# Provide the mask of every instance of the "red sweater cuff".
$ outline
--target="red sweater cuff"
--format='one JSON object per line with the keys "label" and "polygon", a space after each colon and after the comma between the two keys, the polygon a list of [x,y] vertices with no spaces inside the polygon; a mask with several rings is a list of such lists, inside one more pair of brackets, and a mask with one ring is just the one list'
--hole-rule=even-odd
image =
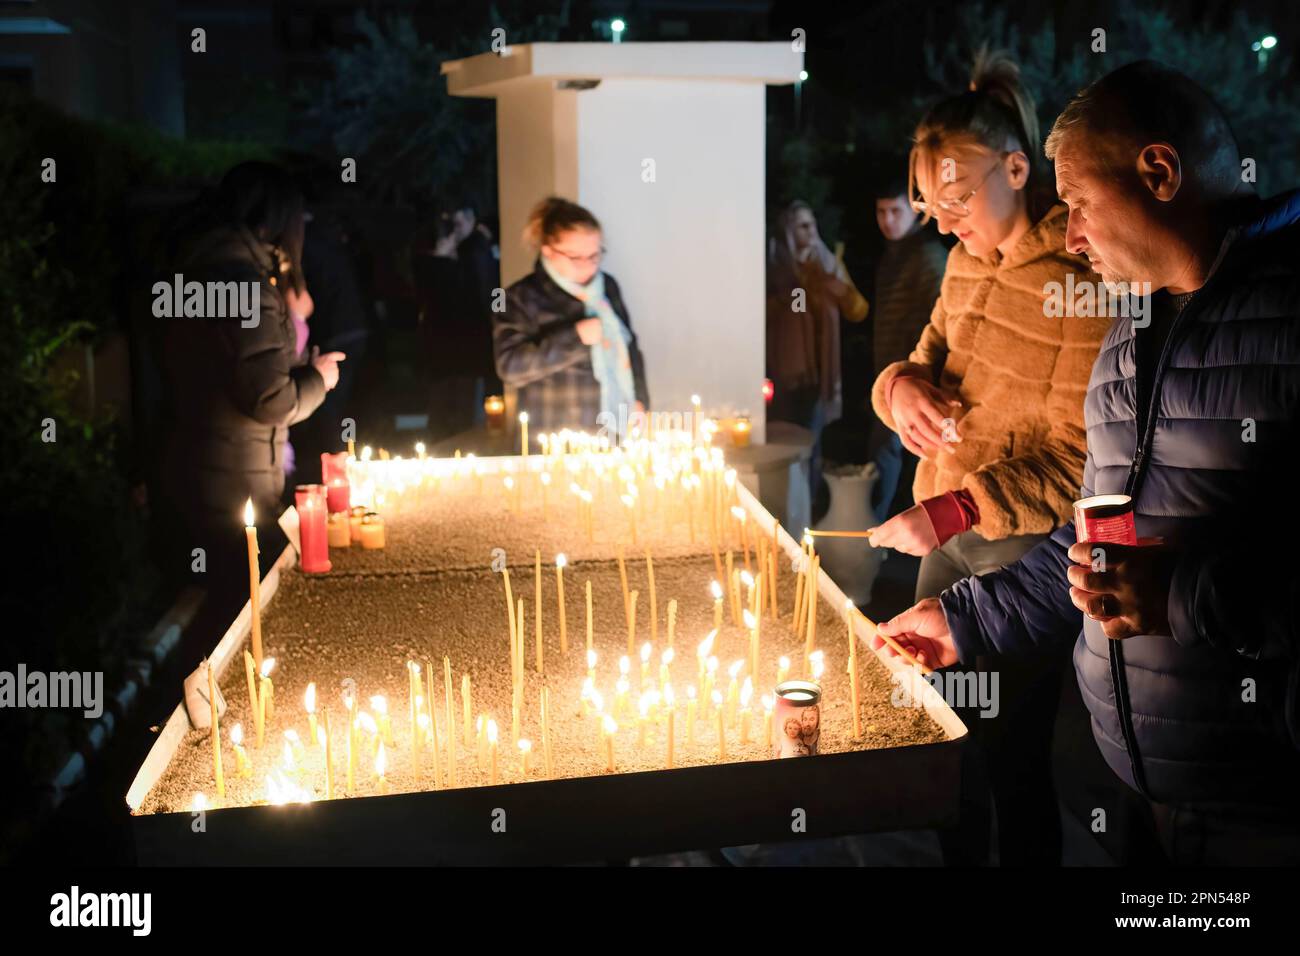
{"label": "red sweater cuff", "polygon": [[979,520],[978,509],[970,492],[962,489],[926,499],[919,503],[926,513],[930,521],[940,545],[956,535],[971,529]]}

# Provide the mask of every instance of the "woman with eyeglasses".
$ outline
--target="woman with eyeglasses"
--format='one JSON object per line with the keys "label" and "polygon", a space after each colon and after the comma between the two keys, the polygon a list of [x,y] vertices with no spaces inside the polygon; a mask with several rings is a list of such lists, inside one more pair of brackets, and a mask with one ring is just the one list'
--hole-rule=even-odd
{"label": "woman with eyeglasses", "polygon": [[[910,158],[909,189],[915,207],[960,241],[950,252],[939,298],[911,356],[884,368],[873,385],[872,404],[883,422],[898,433],[904,446],[919,458],[913,489],[915,505],[875,528],[871,544],[922,556],[915,598],[933,597],[957,581],[1013,563],[1069,518],[1080,486],[1086,451],[1082,406],[1091,369],[1110,320],[1103,317],[1063,317],[1047,305],[1050,286],[1073,274],[1077,286],[1100,281],[1083,257],[1065,252],[1066,207],[1059,203],[1039,159],[1041,148],[1033,98],[1021,83],[1017,65],[1003,54],[980,54],[969,90],[936,104],[917,125]],[[1027,667],[982,661],[979,669],[999,676],[999,713],[959,707],[977,745],[967,750],[988,772],[967,781],[962,830],[941,840],[950,862],[986,862],[991,788],[1002,863],[1059,862],[1059,822],[1050,772],[1050,741],[1065,654]]]}
{"label": "woman with eyeglasses", "polygon": [[581,206],[558,197],[549,197],[534,207],[524,231],[524,241],[539,253],[533,271],[507,289],[505,312],[493,314],[493,344],[497,371],[504,384],[516,390],[518,412],[527,412],[532,435],[568,427],[592,432],[602,427],[620,432],[636,412],[644,413],[649,404],[643,359],[615,278],[599,270],[604,253],[601,226],[593,214]]}

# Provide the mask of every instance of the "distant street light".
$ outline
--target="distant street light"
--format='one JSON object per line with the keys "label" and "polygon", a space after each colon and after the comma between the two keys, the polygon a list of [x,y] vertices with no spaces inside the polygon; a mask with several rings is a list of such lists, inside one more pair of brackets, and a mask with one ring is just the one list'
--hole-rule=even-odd
{"label": "distant street light", "polygon": [[626,24],[624,20],[620,18],[615,18],[610,22],[610,27],[613,37],[613,43],[622,43],[622,35],[626,28]]}
{"label": "distant street light", "polygon": [[1258,67],[1260,73],[1265,72],[1267,65],[1270,51],[1276,47],[1278,42],[1276,36],[1269,34],[1251,44],[1252,51],[1256,52],[1258,57]]}

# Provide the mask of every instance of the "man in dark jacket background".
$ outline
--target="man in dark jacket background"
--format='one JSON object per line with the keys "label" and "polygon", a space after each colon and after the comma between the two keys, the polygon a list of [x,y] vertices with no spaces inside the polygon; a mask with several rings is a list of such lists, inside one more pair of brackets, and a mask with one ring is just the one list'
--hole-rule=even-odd
{"label": "man in dark jacket background", "polygon": [[1294,497],[1300,412],[1300,191],[1262,202],[1242,181],[1241,160],[1227,120],[1210,97],[1182,74],[1145,60],[1116,70],[1079,94],[1059,117],[1047,142],[1061,197],[1070,208],[1067,249],[1083,253],[1108,284],[1151,282],[1150,322],[1121,318],[1111,327],[1094,367],[1085,404],[1088,447],[1082,493],[1132,496],[1139,546],[1077,544],[1073,523],[1005,570],[965,581],[880,626],[935,667],[970,661],[987,650],[1017,656],[1075,638],[1075,667],[1098,747],[1115,774],[1148,800],[1164,850],[1175,863],[1300,863],[1300,726],[1297,722],[1299,575],[1277,552],[1297,541]]}
{"label": "man in dark jacket background", "polygon": [[[938,299],[949,251],[933,228],[922,222],[910,203],[905,175],[898,173],[883,180],[876,190],[876,220],[886,244],[876,267],[874,299],[871,312],[873,381],[886,366],[907,359],[928,322]],[[917,458],[903,455],[899,436],[872,415],[874,460],[880,470],[874,501],[877,518],[882,520],[900,510],[892,508],[898,486],[910,488]],[[895,168],[906,170],[905,160],[899,160]],[[903,507],[912,504],[910,493]]]}

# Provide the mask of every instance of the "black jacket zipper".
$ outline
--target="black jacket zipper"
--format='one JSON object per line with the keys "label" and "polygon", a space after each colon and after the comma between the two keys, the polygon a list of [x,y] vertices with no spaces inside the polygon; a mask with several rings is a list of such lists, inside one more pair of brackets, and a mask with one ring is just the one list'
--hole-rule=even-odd
{"label": "black jacket zipper", "polygon": [[[1152,375],[1149,399],[1145,410],[1130,472],[1126,484],[1126,492],[1135,503],[1146,471],[1148,453],[1158,418],[1161,389],[1168,359],[1178,330],[1199,293],[1199,289],[1174,318],[1170,325]],[[1108,640],[1108,655],[1120,726],[1135,785],[1141,794],[1150,800],[1151,796],[1147,783],[1132,721],[1132,707],[1128,692],[1122,640]],[[1136,361],[1136,340],[1134,350]],[[1136,402],[1141,396],[1135,395]]]}

